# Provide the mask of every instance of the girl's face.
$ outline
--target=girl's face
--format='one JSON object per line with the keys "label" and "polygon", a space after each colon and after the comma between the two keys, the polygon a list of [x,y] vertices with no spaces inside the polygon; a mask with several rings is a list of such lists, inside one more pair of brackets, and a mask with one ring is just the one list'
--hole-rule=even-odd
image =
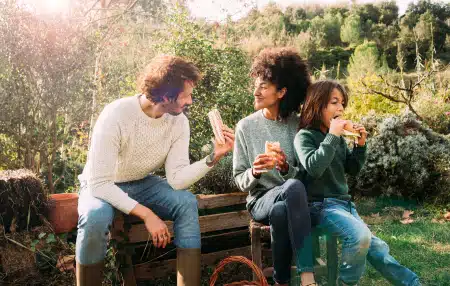
{"label": "girl's face", "polygon": [[276,85],[268,81],[266,81],[258,77],[255,82],[255,88],[253,93],[254,97],[254,106],[255,110],[260,110],[264,108],[268,108],[278,106],[280,101],[283,97],[285,93],[285,88],[278,91]]}
{"label": "girl's face", "polygon": [[330,125],[332,119],[338,118],[343,116],[345,103],[344,101],[344,97],[343,95],[338,89],[334,88],[331,93],[329,97],[329,100],[327,106],[322,111],[322,125],[328,129],[329,129]]}

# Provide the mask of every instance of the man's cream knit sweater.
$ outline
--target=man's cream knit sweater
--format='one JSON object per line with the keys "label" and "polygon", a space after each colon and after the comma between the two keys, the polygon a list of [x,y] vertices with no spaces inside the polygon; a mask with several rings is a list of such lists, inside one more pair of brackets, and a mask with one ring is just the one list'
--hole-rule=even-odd
{"label": "man's cream knit sweater", "polygon": [[187,117],[183,114],[176,116],[165,114],[157,119],[148,117],[142,110],[139,103],[139,95],[117,100],[106,106],[98,118],[93,131],[87,162],[79,180],[87,182],[88,190],[94,196],[104,200],[116,208],[127,214],[138,204],[118,187],[115,183],[142,179],[150,173],[165,164],[165,172],[168,183],[176,190],[185,189],[205,175],[210,170],[204,159],[190,165],[188,154],[190,131]]}

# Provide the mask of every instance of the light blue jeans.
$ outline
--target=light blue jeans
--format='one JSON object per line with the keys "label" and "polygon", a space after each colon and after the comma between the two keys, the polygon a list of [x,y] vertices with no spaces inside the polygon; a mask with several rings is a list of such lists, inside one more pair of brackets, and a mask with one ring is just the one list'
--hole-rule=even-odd
{"label": "light blue jeans", "polygon": [[[115,184],[119,187],[131,197],[141,204],[148,207],[163,220],[170,220],[174,222],[174,232],[175,236],[174,243],[179,248],[201,248],[201,240],[198,216],[198,207],[195,195],[187,191],[176,191],[168,184],[166,180],[156,176],[150,175],[145,178],[140,180]],[[100,262],[105,258],[107,247],[109,229],[113,221],[115,209],[108,203],[91,195],[88,187],[85,182],[81,182],[80,193],[78,207],[79,218],[78,223],[78,231],[76,245],[76,260],[81,264],[94,264]]]}
{"label": "light blue jeans", "polygon": [[342,200],[331,198],[327,198],[322,202],[317,202],[311,203],[311,216],[317,216],[321,226],[334,235],[338,236],[343,242],[341,264],[339,270],[339,282],[348,285],[356,285],[365,271],[366,260],[392,284],[398,286],[416,286],[421,285],[417,275],[407,268],[399,264],[389,253],[389,247],[384,241],[373,235],[370,230],[357,213],[354,203]]}

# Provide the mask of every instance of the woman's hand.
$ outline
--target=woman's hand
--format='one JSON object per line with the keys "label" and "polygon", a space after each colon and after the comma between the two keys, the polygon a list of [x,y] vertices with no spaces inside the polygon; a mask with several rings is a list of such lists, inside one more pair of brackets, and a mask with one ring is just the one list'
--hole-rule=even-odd
{"label": "woman's hand", "polygon": [[280,150],[276,150],[277,153],[275,157],[276,159],[276,169],[280,172],[284,174],[286,174],[289,170],[289,166],[288,164],[286,155],[283,150],[279,149]]}
{"label": "woman's hand", "polygon": [[259,154],[255,159],[253,163],[252,170],[252,172],[254,176],[258,176],[262,173],[265,172],[274,168],[276,164],[276,160],[273,156],[265,154]]}

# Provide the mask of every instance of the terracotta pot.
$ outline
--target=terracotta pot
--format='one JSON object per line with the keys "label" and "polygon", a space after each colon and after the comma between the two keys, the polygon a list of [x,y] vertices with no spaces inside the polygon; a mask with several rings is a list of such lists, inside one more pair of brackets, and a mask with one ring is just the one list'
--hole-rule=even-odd
{"label": "terracotta pot", "polygon": [[50,195],[50,202],[51,204],[49,216],[49,222],[51,223],[55,233],[63,233],[71,231],[77,227],[78,219],[78,213],[77,209],[78,203],[78,193],[64,193],[62,194],[54,194]]}

